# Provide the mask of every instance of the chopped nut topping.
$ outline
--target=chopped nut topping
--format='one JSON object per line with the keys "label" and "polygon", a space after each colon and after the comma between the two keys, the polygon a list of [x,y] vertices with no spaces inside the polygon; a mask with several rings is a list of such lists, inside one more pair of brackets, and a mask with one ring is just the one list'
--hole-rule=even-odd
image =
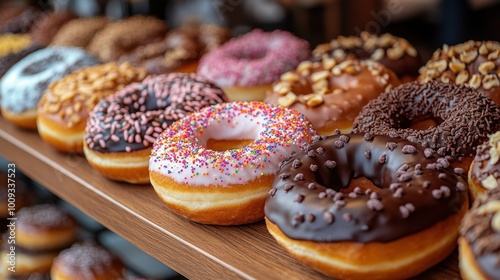
{"label": "chopped nut topping", "polygon": [[445,60],[437,60],[439,61],[431,62],[428,67],[431,68],[435,69],[440,73],[444,72],[447,68],[447,61]]}
{"label": "chopped nut topping", "polygon": [[478,51],[476,50],[472,50],[467,52],[461,53],[460,54],[460,59],[461,61],[466,63],[470,63],[476,59],[478,55]]}
{"label": "chopped nut topping", "polygon": [[493,200],[477,208],[477,213],[480,215],[485,215],[489,213],[493,213],[498,212],[500,211],[500,201],[496,200]]}
{"label": "chopped nut topping", "polygon": [[292,83],[297,81],[299,80],[299,76],[296,74],[292,72],[287,72],[281,75],[281,80],[284,81]]}
{"label": "chopped nut topping", "polygon": [[492,175],[489,175],[487,178],[481,181],[481,184],[484,188],[489,189],[493,189],[497,187],[498,187],[498,182],[496,178]]}
{"label": "chopped nut topping", "polygon": [[344,50],[340,49],[335,49],[333,52],[333,57],[337,59],[344,59],[346,56],[346,54]]}
{"label": "chopped nut topping", "polygon": [[283,82],[279,82],[273,86],[273,91],[281,95],[285,95],[286,94],[291,90],[291,86],[290,83],[282,81]]}
{"label": "chopped nut topping", "polygon": [[486,90],[488,90],[492,88],[500,85],[500,82],[496,74],[489,74],[484,77],[482,82],[483,84],[483,88]]}
{"label": "chopped nut topping", "polygon": [[405,50],[403,48],[397,47],[392,47],[394,48],[387,49],[387,55],[389,59],[395,60],[400,58],[405,54]]}
{"label": "chopped nut topping", "polygon": [[297,67],[297,71],[300,72],[307,70],[311,70],[312,66],[313,68],[313,63],[310,61],[304,61],[300,63]]}
{"label": "chopped nut topping", "polygon": [[497,50],[492,52],[488,55],[487,59],[490,60],[494,60],[498,59],[500,51],[500,50]]}
{"label": "chopped nut topping", "polygon": [[486,62],[481,63],[478,68],[479,72],[484,75],[486,75],[490,73],[490,71],[491,71],[495,68],[495,64],[494,63],[490,61],[486,61]]}
{"label": "chopped nut topping", "polygon": [[453,57],[451,62],[449,63],[449,67],[454,73],[458,73],[463,70],[465,69],[465,64],[461,62],[455,58]]}
{"label": "chopped nut topping", "polygon": [[279,106],[285,107],[289,107],[294,104],[297,99],[297,96],[292,92],[288,92],[285,96],[279,97],[277,101]]}
{"label": "chopped nut topping", "polygon": [[313,82],[317,82],[321,80],[323,80],[329,77],[330,76],[330,72],[326,70],[321,71],[317,72],[316,72],[311,75],[311,81]]}
{"label": "chopped nut topping", "polygon": [[383,49],[379,48],[375,50],[371,56],[371,59],[378,61],[382,59],[385,55],[385,53]]}
{"label": "chopped nut topping", "polygon": [[307,99],[306,105],[310,107],[314,107],[319,105],[323,103],[323,98],[321,94],[316,94],[313,96],[308,100]]}
{"label": "chopped nut topping", "polygon": [[481,85],[481,78],[479,74],[473,74],[469,82],[469,86],[471,86],[473,88],[478,89]]}
{"label": "chopped nut topping", "polygon": [[324,59],[323,60],[323,68],[326,70],[331,70],[336,64],[337,63],[335,59],[330,58],[326,58]]}
{"label": "chopped nut topping", "polygon": [[497,212],[493,217],[491,223],[492,229],[499,233],[500,233],[500,212]]}
{"label": "chopped nut topping", "polygon": [[312,84],[312,88],[314,92],[318,92],[328,88],[328,80],[326,79],[322,79]]}
{"label": "chopped nut topping", "polygon": [[499,161],[500,157],[500,132],[494,133],[496,134],[491,135],[488,143],[490,148],[489,151],[490,157],[489,164],[492,165],[496,164]]}
{"label": "chopped nut topping", "polygon": [[468,74],[467,70],[463,70],[458,74],[456,78],[455,83],[459,85],[467,82],[469,78],[469,72]]}
{"label": "chopped nut topping", "polygon": [[483,44],[479,47],[479,54],[482,55],[486,55],[490,52],[486,46],[487,45]]}
{"label": "chopped nut topping", "polygon": [[410,46],[406,48],[406,52],[409,56],[416,57],[417,57],[417,52],[415,48]]}

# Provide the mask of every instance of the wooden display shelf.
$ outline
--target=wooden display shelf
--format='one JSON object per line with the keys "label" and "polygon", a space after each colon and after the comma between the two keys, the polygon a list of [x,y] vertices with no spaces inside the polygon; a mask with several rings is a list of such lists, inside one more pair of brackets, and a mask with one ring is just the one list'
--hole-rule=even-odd
{"label": "wooden display shelf", "polygon": [[[0,118],[0,155],[12,162],[27,175],[45,186],[56,195],[77,207],[113,231],[183,275],[191,279],[325,279],[326,277],[312,270],[293,259],[281,248],[267,232],[264,221],[245,226],[224,227],[202,225],[191,222],[171,212],[159,199],[151,186],[138,186],[110,181],[103,177],[88,164],[83,156],[65,155],[57,152],[42,141],[37,133],[18,129]],[[441,263],[420,275],[418,279],[459,279],[457,255],[456,251]]]}

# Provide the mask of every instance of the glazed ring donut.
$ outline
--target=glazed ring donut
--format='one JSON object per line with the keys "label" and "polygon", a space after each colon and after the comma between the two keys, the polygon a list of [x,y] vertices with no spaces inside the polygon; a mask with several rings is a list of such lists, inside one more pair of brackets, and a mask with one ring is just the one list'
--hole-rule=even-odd
{"label": "glazed ring donut", "polygon": [[125,272],[125,266],[121,260],[118,257],[102,247],[96,244],[88,242],[83,243],[78,243],[69,248],[62,251],[59,254],[55,259],[51,268],[51,280],[120,280],[125,279],[124,270]]}
{"label": "glazed ring donut", "polygon": [[162,131],[175,121],[206,106],[224,102],[228,99],[222,90],[205,79],[192,74],[173,73],[168,75],[149,76],[141,83],[133,83],[113,95],[101,100],[91,113],[87,122],[84,144],[84,152],[87,159],[92,166],[108,178],[115,180],[139,184],[149,183],[148,163],[151,146]]}
{"label": "glazed ring donut", "polygon": [[[463,169],[468,171],[477,145],[488,139],[488,135],[500,129],[500,107],[492,101],[473,89],[466,86],[460,86],[452,84],[446,84],[439,81],[430,81],[426,83],[415,82],[404,84],[392,90],[381,95],[367,104],[356,118],[353,125],[353,133],[368,132],[374,134],[382,134],[397,137],[401,137],[430,149],[436,150],[440,156],[450,156],[452,160],[467,158],[460,164]],[[407,128],[414,122],[421,121],[430,117],[436,119],[438,124],[422,130]]]}
{"label": "glazed ring donut", "polygon": [[38,105],[37,123],[38,133],[43,140],[61,152],[70,153],[83,153],[83,140],[85,133],[85,128],[89,114],[100,100],[122,89],[129,84],[135,82],[141,82],[147,75],[146,70],[134,67],[128,63],[118,64],[113,62],[79,69],[51,84],[42,97]]}
{"label": "glazed ring donut", "polygon": [[379,35],[366,32],[361,32],[360,36],[340,36],[328,43],[318,45],[313,51],[313,55],[315,59],[322,59],[326,57],[332,57],[339,60],[343,60],[348,57],[358,58],[363,60],[370,59],[378,62],[395,72],[402,81],[406,82],[415,80],[418,76],[418,71],[422,63],[421,58],[415,47],[410,44],[406,39],[394,36],[388,33]]}
{"label": "glazed ring donut", "polygon": [[476,280],[499,279],[500,273],[500,187],[489,190],[475,200],[471,208],[465,216],[460,227],[459,250],[459,262],[460,274],[464,280]]}
{"label": "glazed ring donut", "polygon": [[271,235],[293,256],[307,265],[331,277],[343,279],[405,279],[420,273],[448,256],[456,246],[459,224],[468,207],[467,183],[450,168],[447,159],[425,154],[424,149],[402,139],[385,136],[374,136],[367,134],[332,135],[312,144],[283,163],[277,174],[265,206],[266,224]]}
{"label": "glazed ring donut", "polygon": [[300,63],[296,70],[283,74],[278,82],[273,85],[273,90],[269,93],[264,101],[268,103],[275,104],[297,110],[306,116],[320,134],[328,135],[338,129],[346,133],[351,131],[354,119],[361,110],[363,106],[386,90],[399,85],[399,80],[393,72],[382,65],[371,61],[364,61],[353,59],[342,61],[331,58],[326,58],[321,62],[304,61]]}
{"label": "glazed ring donut", "polygon": [[289,32],[278,30],[271,32],[266,32],[256,29],[248,33],[230,40],[218,48],[202,57],[198,68],[197,73],[206,77],[223,88],[231,101],[242,101],[263,100],[266,92],[271,88],[271,84],[279,79],[281,74],[294,69],[300,62],[310,57],[309,43],[296,37]]}
{"label": "glazed ring donut", "polygon": [[110,22],[108,18],[104,16],[98,16],[100,17],[83,18],[79,18],[71,20],[61,27],[54,37],[50,44],[52,46],[67,46],[78,47],[86,49],[98,31],[104,29],[106,25]]}
{"label": "glazed ring donut", "polygon": [[500,104],[500,43],[495,41],[471,41],[465,43],[456,45],[450,47],[444,44],[443,48],[435,51],[432,57],[420,70],[419,81],[425,82],[434,79],[440,80],[447,83],[464,84],[469,86],[475,89],[499,104]]}
{"label": "glazed ring donut", "polygon": [[478,146],[476,151],[476,155],[470,167],[468,176],[469,188],[472,198],[474,199],[478,196],[484,194],[487,190],[496,188],[500,186],[500,131],[490,135],[489,141],[486,142]]}
{"label": "glazed ring donut", "polygon": [[3,117],[18,126],[30,129],[36,130],[37,106],[42,95],[51,83],[79,68],[94,65],[100,62],[94,57],[78,48],[53,47],[42,49],[32,53],[24,58],[9,69],[0,82],[0,88],[2,113]]}
{"label": "glazed ring donut", "polygon": [[209,107],[180,120],[172,125],[158,138],[153,147],[150,160],[150,176],[152,184],[160,198],[175,212],[189,219],[200,223],[220,225],[235,225],[251,223],[263,219],[263,206],[279,162],[284,154],[298,150],[299,146],[309,142],[314,133],[311,126],[304,116],[295,111],[277,107],[261,102],[232,102]]}

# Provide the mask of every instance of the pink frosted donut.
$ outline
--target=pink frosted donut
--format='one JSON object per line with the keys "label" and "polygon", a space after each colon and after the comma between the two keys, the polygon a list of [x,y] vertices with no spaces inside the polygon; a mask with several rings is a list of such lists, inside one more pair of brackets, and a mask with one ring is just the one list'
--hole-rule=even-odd
{"label": "pink frosted donut", "polygon": [[194,74],[173,73],[166,75],[151,75],[140,83],[133,83],[112,95],[99,101],[90,114],[87,122],[83,149],[89,164],[110,179],[132,183],[144,184],[149,182],[148,166],[150,150],[152,145],[163,130],[172,123],[204,107],[225,102],[227,98],[221,89],[207,80]]}
{"label": "pink frosted donut", "polygon": [[206,77],[224,89],[230,100],[263,100],[266,91],[270,88],[272,83],[278,80],[282,74],[295,68],[300,62],[309,58],[311,53],[309,43],[297,37],[286,31],[276,30],[272,32],[266,32],[256,29],[237,38],[232,39],[213,51],[203,56],[198,67],[198,74]]}
{"label": "pink frosted donut", "polygon": [[299,150],[302,145],[309,143],[315,134],[311,125],[303,115],[293,110],[255,101],[256,102],[231,102],[203,108],[200,112],[194,113],[173,124],[162,133],[153,146],[149,164],[150,180],[158,195],[172,210],[189,219],[201,223],[223,225],[245,224],[263,219],[264,203],[280,162],[287,155]]}

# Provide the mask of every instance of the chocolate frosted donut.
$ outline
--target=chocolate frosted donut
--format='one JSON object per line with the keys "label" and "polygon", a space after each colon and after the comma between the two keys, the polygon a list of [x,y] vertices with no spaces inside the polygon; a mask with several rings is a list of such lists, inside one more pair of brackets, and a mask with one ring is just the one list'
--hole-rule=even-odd
{"label": "chocolate frosted donut", "polygon": [[105,28],[99,31],[92,40],[88,48],[90,52],[98,56],[103,61],[113,61],[117,60],[122,56],[134,51],[139,46],[154,42],[160,41],[166,33],[167,29],[167,25],[161,20],[151,17],[139,15],[135,16],[108,24]]}
{"label": "chocolate frosted donut", "polygon": [[398,77],[404,80],[409,79],[415,79],[418,75],[418,70],[422,63],[419,55],[416,49],[405,39],[387,33],[380,35],[371,34],[367,32],[363,32],[358,36],[347,36],[349,37],[340,36],[328,43],[318,45],[313,52],[313,56],[317,59],[321,59],[325,57],[332,57],[338,59],[344,59],[347,57],[354,57],[360,59],[371,59],[377,61],[395,72]]}
{"label": "chocolate frosted donut", "polygon": [[500,280],[500,188],[496,188],[487,191],[484,195],[478,197],[474,202],[471,208],[465,216],[460,227],[459,252],[459,262],[460,272],[463,279],[485,280],[487,279],[496,280]]}
{"label": "chocolate frosted donut", "polygon": [[493,100],[500,105],[500,43],[493,41],[487,41],[481,42],[472,40],[465,43],[456,45],[450,47],[444,44],[443,48],[435,51],[431,59],[420,70],[419,81],[425,82],[434,79],[440,80],[447,83],[464,84],[470,86]]}
{"label": "chocolate frosted donut", "polygon": [[48,13],[41,19],[35,23],[30,32],[33,40],[36,43],[45,46],[49,44],[62,26],[71,20],[77,17],[74,13],[67,11],[53,11]]}
{"label": "chocolate frosted donut", "polygon": [[[470,87],[444,83],[439,81],[430,81],[426,83],[415,82],[404,84],[381,95],[367,104],[356,118],[353,125],[353,133],[368,132],[374,134],[382,134],[394,137],[401,137],[430,149],[436,150],[442,156],[451,156],[453,160],[462,157],[472,157],[475,153],[476,146],[488,139],[488,134],[495,132],[500,129],[500,107],[492,101]],[[432,126],[425,130],[417,130],[408,127],[414,122],[429,118],[435,119],[438,123],[437,127]]]}
{"label": "chocolate frosted donut", "polygon": [[105,17],[94,17],[92,18],[82,18],[74,19],[62,26],[55,36],[50,44],[53,46],[69,46],[78,47],[86,49],[98,31],[104,28],[110,21]]}
{"label": "chocolate frosted donut", "polygon": [[[265,206],[265,211],[268,227],[277,241],[298,258],[306,257],[306,263],[333,277],[345,278],[396,279],[409,277],[424,270],[446,256],[455,248],[459,222],[468,207],[466,182],[450,168],[447,159],[427,155],[422,148],[402,139],[385,136],[375,136],[368,134],[330,135],[312,144],[283,162],[277,174]],[[419,252],[412,257],[410,249],[402,246],[410,240],[419,240],[418,234],[434,236],[438,231],[442,233],[441,239],[421,242],[439,242],[440,250],[427,243],[421,245],[428,248],[416,248]],[[371,181],[375,187],[370,187],[360,181],[352,183],[361,177]],[[334,258],[332,263],[324,260],[330,257]],[[317,256],[309,251],[319,251]],[[402,261],[408,257],[410,261]]]}
{"label": "chocolate frosted donut", "polygon": [[106,176],[112,179],[135,183],[149,183],[149,172],[148,174],[150,148],[164,129],[174,122],[193,112],[207,106],[225,102],[227,98],[222,90],[206,79],[193,74],[172,73],[167,75],[148,76],[142,83],[133,83],[113,95],[101,100],[90,114],[86,128],[84,152],[90,164]]}

